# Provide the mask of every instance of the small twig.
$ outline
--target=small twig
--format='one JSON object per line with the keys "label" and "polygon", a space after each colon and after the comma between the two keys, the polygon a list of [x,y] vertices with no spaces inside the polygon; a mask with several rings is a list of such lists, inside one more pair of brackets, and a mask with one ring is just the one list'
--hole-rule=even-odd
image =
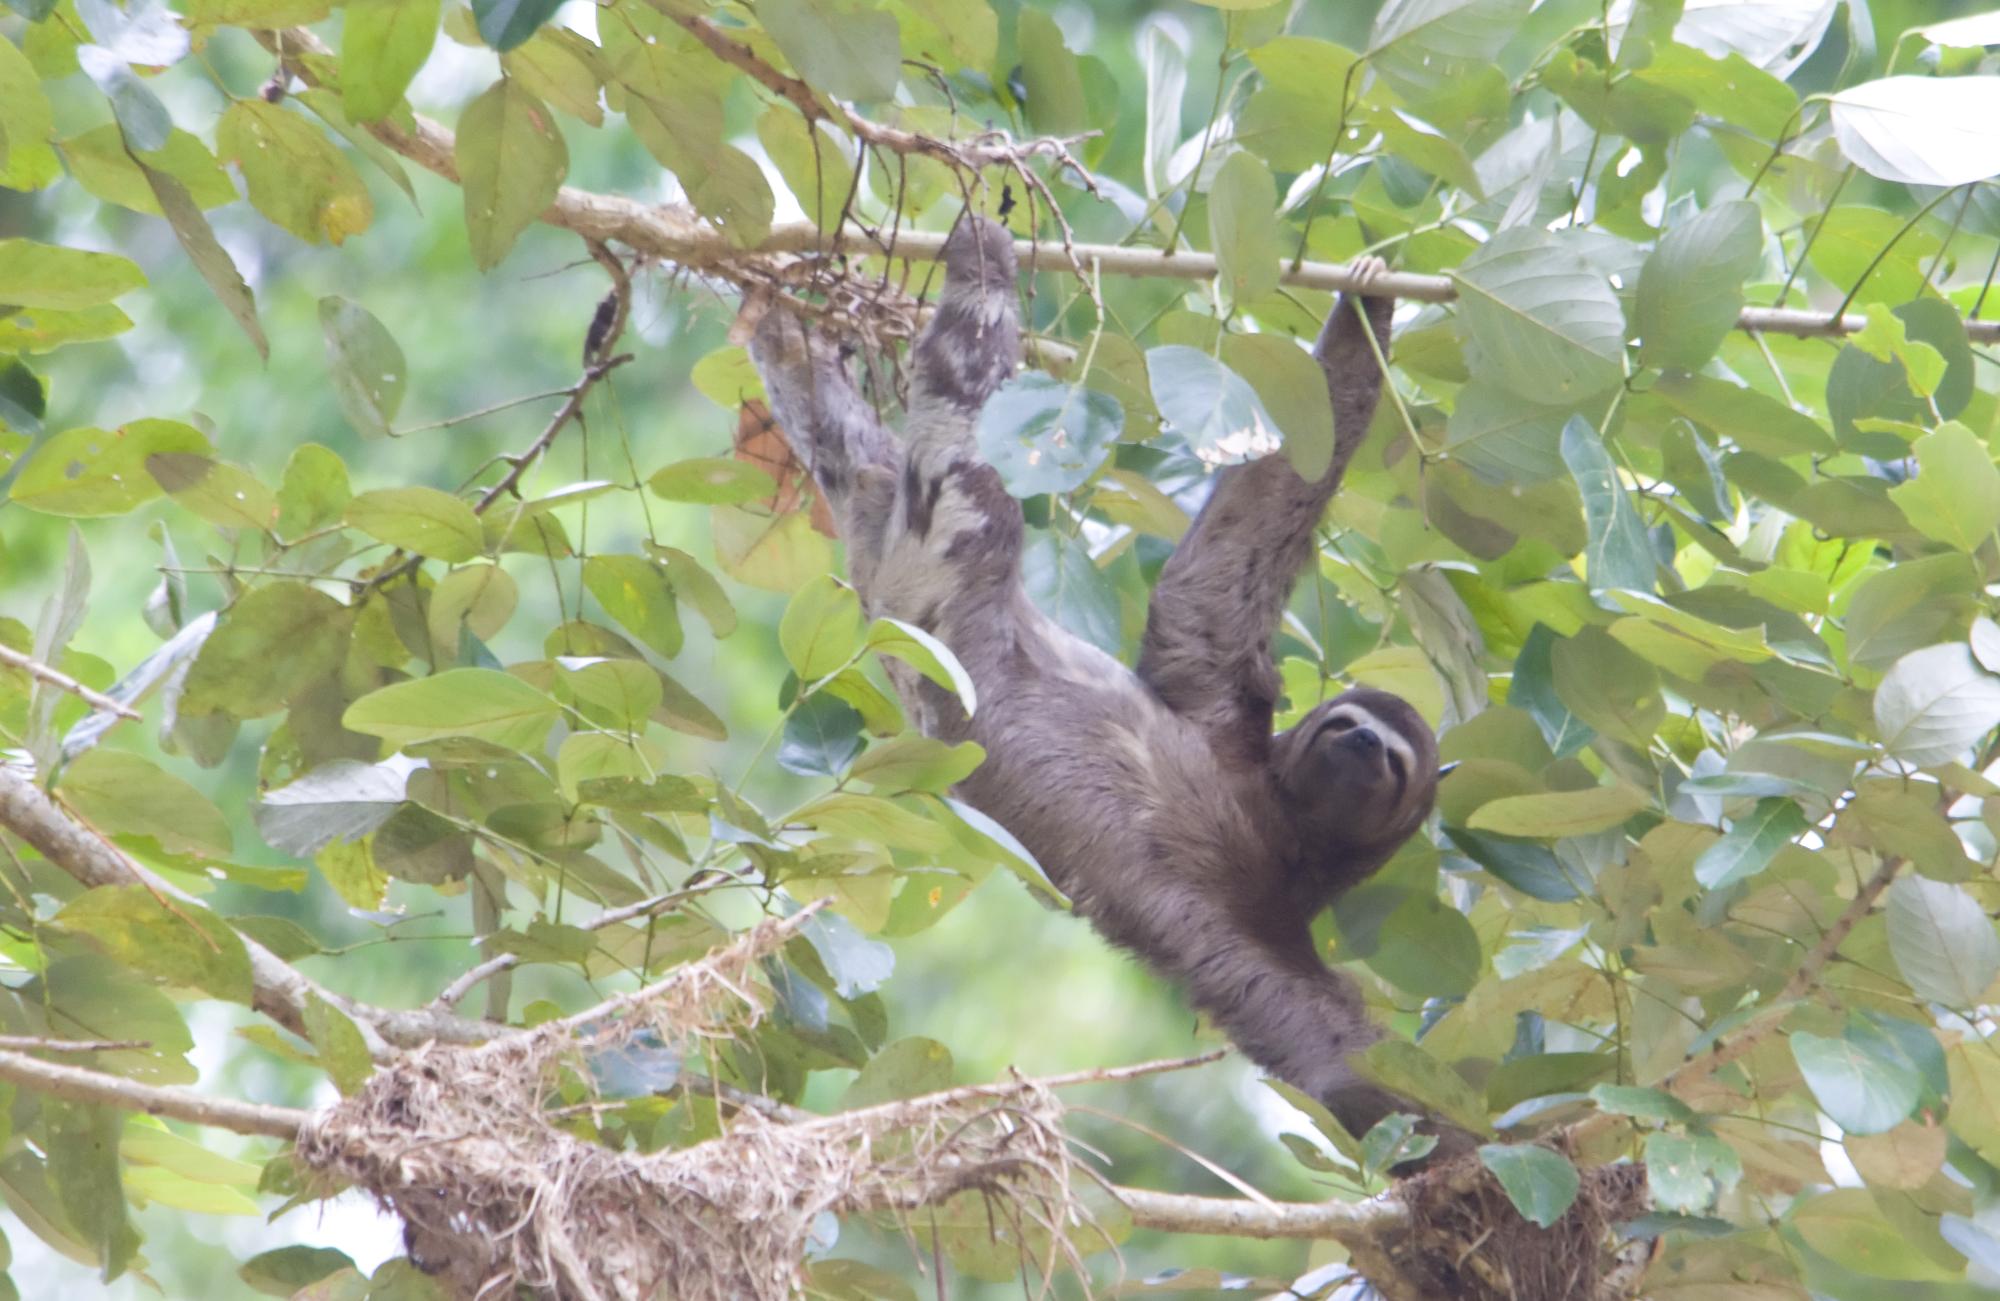
{"label": "small twig", "polygon": [[153,1047],[150,1041],[128,1040],[79,1040],[32,1036],[0,1035],[0,1051],[23,1052],[82,1053],[104,1051],[143,1051]]}
{"label": "small twig", "polygon": [[98,1104],[249,1134],[288,1140],[294,1139],[309,1114],[303,1110],[213,1097],[180,1087],[145,1084],[119,1076],[41,1060],[9,1051],[0,1051],[0,1079],[67,1100]]}
{"label": "small twig", "polygon": [[[622,907],[605,911],[582,925],[582,929],[595,931],[653,914],[685,900],[725,886],[746,884],[736,878],[724,876],[699,885],[659,895]],[[480,963],[459,976],[434,998],[429,1007],[446,1011],[454,1008],[482,981],[518,966],[521,960],[518,954],[504,953]]]}
{"label": "small twig", "polygon": [[142,721],[143,715],[123,704],[79,682],[71,676],[0,643],[0,665],[7,665],[25,671],[28,675],[80,699],[99,712],[110,713],[127,720]]}
{"label": "small twig", "polygon": [[1062,170],[1076,175],[1079,186],[1098,198],[1102,196],[1095,179],[1074,157],[1068,146],[1097,132],[1067,138],[1045,137],[1016,142],[1002,132],[986,132],[970,142],[950,141],[877,123],[814,91],[808,84],[773,67],[745,43],[737,41],[707,19],[662,0],[648,0],[661,13],[690,34],[721,61],[740,70],[793,106],[810,123],[823,119],[844,127],[859,140],[893,153],[931,157],[959,169],[975,171],[994,164],[1018,169],[1028,157],[1047,156]]}

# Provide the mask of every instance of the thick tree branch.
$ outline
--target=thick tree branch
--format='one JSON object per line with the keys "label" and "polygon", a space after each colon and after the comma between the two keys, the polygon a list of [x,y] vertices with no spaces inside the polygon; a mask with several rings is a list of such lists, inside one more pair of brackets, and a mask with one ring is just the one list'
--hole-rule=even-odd
{"label": "thick tree branch", "polygon": [[[619,242],[646,256],[740,283],[769,283],[779,255],[841,251],[887,255],[915,261],[935,261],[941,256],[946,233],[898,229],[891,245],[879,235],[851,222],[832,234],[807,221],[776,226],[758,248],[745,250],[683,205],[653,205],[565,186],[540,220],[598,242]],[[1103,274],[1203,281],[1217,277],[1217,262],[1213,254],[1096,244],[1016,241],[1018,257],[1034,266],[1061,267],[1070,258]],[[455,140],[450,130],[419,114],[408,132],[386,121],[368,127],[390,150],[456,184]],[[1865,317],[1787,308],[1744,307],[1739,314],[1736,329],[1806,337],[1840,337],[1863,329]],[[1448,302],[1457,298],[1452,277],[1392,272],[1368,278],[1368,292],[1423,302]],[[1332,291],[1364,288],[1349,265],[1309,261],[1284,263],[1279,281],[1293,287]],[[281,55],[330,52],[323,42],[305,29],[256,34]],[[1966,334],[1977,343],[2000,342],[2000,321],[1969,321]],[[317,84],[299,59],[286,58],[287,68],[309,84]],[[958,152],[979,147],[951,144]],[[912,142],[910,152],[926,152]],[[871,124],[877,133],[892,130]]]}

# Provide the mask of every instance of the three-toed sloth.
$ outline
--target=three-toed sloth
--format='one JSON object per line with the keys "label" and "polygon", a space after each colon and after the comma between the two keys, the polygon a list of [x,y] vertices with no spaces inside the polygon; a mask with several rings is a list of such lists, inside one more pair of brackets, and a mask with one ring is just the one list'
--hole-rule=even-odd
{"label": "three-toed sloth", "polygon": [[765,313],[749,346],[778,422],[836,511],[853,582],[869,614],[908,620],[942,639],[977,685],[977,711],[969,718],[954,696],[910,672],[892,674],[911,716],[929,736],[979,742],[987,756],[959,793],[1018,837],[1097,930],[1175,980],[1251,1059],[1322,1102],[1357,1136],[1390,1112],[1421,1110],[1357,1075],[1347,1059],[1379,1038],[1356,984],[1318,959],[1309,921],[1337,895],[1375,872],[1424,821],[1433,803],[1438,761],[1432,730],[1402,698],[1361,687],[1319,705],[1292,729],[1272,735],[1278,685],[1270,644],[1295,578],[1313,554],[1313,533],[1375,411],[1382,378],[1369,332],[1385,350],[1393,300],[1371,295],[1339,301],[1313,349],[1329,383],[1337,442],[1329,469],[1309,483],[1279,454],[1219,471],[1207,502],[1159,575],[1136,672],[1047,619],[1030,601],[1022,582],[1023,510],[978,452],[973,431],[983,404],[1019,365],[1016,253],[1003,227],[968,212],[947,239],[944,290],[912,353],[906,432],[895,440],[860,396],[838,347],[781,306]]}

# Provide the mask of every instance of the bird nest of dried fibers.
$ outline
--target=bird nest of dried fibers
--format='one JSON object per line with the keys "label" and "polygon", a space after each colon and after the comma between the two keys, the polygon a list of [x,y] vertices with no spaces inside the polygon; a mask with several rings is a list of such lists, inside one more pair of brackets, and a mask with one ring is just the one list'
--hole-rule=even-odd
{"label": "bird nest of dried fibers", "polygon": [[754,981],[759,960],[796,932],[804,916],[769,924],[648,987],[572,1017],[468,1047],[431,1044],[380,1067],[360,1091],[314,1119],[296,1145],[299,1162],[316,1180],[361,1186],[404,1220],[413,1257],[464,1298],[506,1298],[522,1289],[564,1301],[641,1301],[667,1291],[679,1301],[792,1296],[814,1219],[825,1212],[906,1211],[965,1193],[987,1196],[993,1211],[1020,1230],[1047,1230],[1059,1253],[1069,1250],[1066,1229],[1086,1217],[1071,1195],[1072,1160],[1055,1098],[1031,1080],[967,1089],[787,1125],[743,1108],[728,1119],[721,1135],[687,1148],[647,1153],[606,1147],[564,1128],[590,1109],[548,1109],[560,1084],[591,1081],[590,1060],[644,1035],[685,1048],[703,1037],[731,1036],[756,1021],[766,994]]}

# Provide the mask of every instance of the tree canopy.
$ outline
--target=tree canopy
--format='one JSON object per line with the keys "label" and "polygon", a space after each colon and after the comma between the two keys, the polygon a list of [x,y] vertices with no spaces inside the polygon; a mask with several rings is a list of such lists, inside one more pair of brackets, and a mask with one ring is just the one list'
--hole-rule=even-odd
{"label": "tree canopy", "polygon": [[[951,651],[915,626],[867,616],[841,575],[838,538],[766,410],[733,315],[781,296],[855,344],[872,398],[893,411],[945,231],[965,206],[1004,216],[1023,244],[1030,364],[981,415],[980,445],[1029,514],[1028,587],[1052,618],[1116,656],[1133,652],[1150,583],[1220,464],[1271,453],[1314,475],[1333,453],[1333,414],[1305,348],[1357,256],[1384,256],[1399,312],[1386,400],[1330,511],[1279,640],[1285,724],[1350,683],[1397,691],[1438,727],[1449,773],[1431,827],[1315,926],[1395,1031],[1365,1063],[1379,1080],[1476,1132],[1498,1214],[1570,1226],[1609,1170],[1642,1171],[1649,1211],[1590,1225],[1598,1296],[1973,1298],[2000,1286],[2000,621],[2000,424],[1989,300],[2000,259],[2000,12],[1925,0],[1424,0],[1057,5],[996,0],[475,0],[7,0],[0,30],[0,1144],[0,1190],[22,1279],[210,1281],[225,1258],[249,1293],[319,1298],[440,1296],[491,1277],[580,1298],[664,1276],[676,1294],[902,1298],[1003,1285],[1338,1292],[1360,1273],[1391,1297],[1420,1295],[1403,1243],[1447,1217],[1382,1173],[1418,1141],[1404,1121],[1352,1136],[1295,1091],[1252,1084],[1146,975],[1105,958],[1007,830],[951,795],[982,754],[915,734],[885,683],[885,656],[979,705]],[[354,1185],[409,1222],[408,1257],[365,1261],[301,1236],[313,1202]],[[1467,1234],[1455,1270],[1503,1296],[1520,1267]],[[248,1237],[188,1226],[289,1210]]]}

